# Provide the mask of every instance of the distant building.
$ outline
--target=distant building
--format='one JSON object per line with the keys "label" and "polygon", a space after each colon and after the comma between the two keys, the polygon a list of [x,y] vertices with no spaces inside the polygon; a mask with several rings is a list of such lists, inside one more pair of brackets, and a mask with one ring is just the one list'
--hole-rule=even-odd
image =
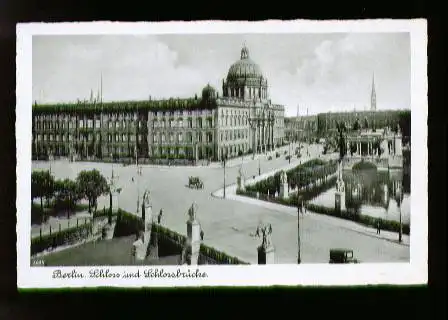
{"label": "distant building", "polygon": [[317,136],[318,124],[318,115],[311,115],[309,116],[300,116],[289,118],[285,118],[285,136],[288,141],[303,141],[315,138]]}
{"label": "distant building", "polygon": [[270,103],[267,80],[263,75],[259,66],[250,59],[248,49],[244,46],[241,51],[241,57],[230,68],[222,84],[223,93],[221,97],[214,88],[208,85],[203,89],[201,98],[155,100],[110,102],[104,103],[99,99],[94,99],[91,93],[91,100],[72,104],[33,105],[33,144],[32,153],[34,159],[45,158],[50,154],[56,157],[69,157],[94,160],[119,159],[132,159],[137,157],[144,160],[159,159],[179,159],[196,160],[205,159],[219,161],[225,156],[229,158],[253,152],[259,153],[271,150],[284,143],[284,106]]}

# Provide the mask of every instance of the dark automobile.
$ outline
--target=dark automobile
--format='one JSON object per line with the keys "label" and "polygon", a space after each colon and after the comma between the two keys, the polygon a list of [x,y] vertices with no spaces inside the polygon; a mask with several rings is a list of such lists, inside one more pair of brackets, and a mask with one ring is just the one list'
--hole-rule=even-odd
{"label": "dark automobile", "polygon": [[359,261],[353,257],[353,250],[347,249],[331,249],[330,252],[330,259],[329,263],[359,263]]}

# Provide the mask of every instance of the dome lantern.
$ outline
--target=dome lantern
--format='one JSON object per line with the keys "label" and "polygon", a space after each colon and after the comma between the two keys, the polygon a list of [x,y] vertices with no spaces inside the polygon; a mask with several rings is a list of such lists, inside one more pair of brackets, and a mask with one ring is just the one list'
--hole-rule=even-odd
{"label": "dome lantern", "polygon": [[249,59],[249,52],[247,47],[245,46],[247,45],[244,45],[241,51],[241,60],[245,59]]}

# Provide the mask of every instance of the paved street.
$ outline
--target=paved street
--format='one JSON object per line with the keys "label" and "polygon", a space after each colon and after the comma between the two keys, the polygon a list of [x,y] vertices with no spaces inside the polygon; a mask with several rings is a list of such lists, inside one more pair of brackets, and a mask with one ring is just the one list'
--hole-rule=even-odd
{"label": "paved street", "polygon": [[[182,234],[186,234],[187,210],[194,200],[198,205],[197,215],[205,234],[204,239],[205,243],[251,263],[257,263],[257,253],[256,248],[261,240],[251,237],[259,222],[271,223],[273,229],[272,240],[276,248],[277,263],[297,263],[297,216],[292,212],[288,212],[282,209],[254,205],[249,202],[236,201],[214,197],[210,194],[223,187],[223,166],[214,164],[209,167],[165,167],[143,166],[141,178],[137,178],[135,166],[124,166],[116,164],[92,163],[81,162],[75,163],[58,161],[51,164],[52,173],[58,178],[75,178],[79,171],[88,169],[97,168],[107,177],[111,176],[112,166],[119,177],[117,185],[124,189],[118,199],[120,207],[129,212],[136,212],[138,189],[142,195],[145,188],[151,190],[151,199],[154,215],[163,207],[164,216],[161,223]],[[409,261],[409,247],[363,233],[349,228],[351,222],[337,219],[338,223],[333,223],[334,218],[323,216],[305,215],[301,220],[302,261],[305,263],[328,262],[330,248],[337,247],[352,248],[357,258],[366,262],[386,262]],[[268,161],[265,155],[253,161],[247,155],[243,165],[243,172],[247,178],[258,174],[258,164],[263,174],[288,164],[284,154],[279,158]],[[226,170],[226,184],[235,183],[241,159],[229,161],[229,166]],[[198,176],[204,181],[204,189],[197,190],[186,187],[189,176]],[[310,146],[311,157],[318,157],[322,146]],[[41,162],[33,162],[33,169],[50,167],[49,163]],[[99,202],[99,209],[108,205],[108,197],[103,197]],[[299,160],[293,157],[291,163],[296,165],[308,159],[303,158]],[[294,208],[286,208],[294,212]],[[293,146],[290,151],[293,155]]]}

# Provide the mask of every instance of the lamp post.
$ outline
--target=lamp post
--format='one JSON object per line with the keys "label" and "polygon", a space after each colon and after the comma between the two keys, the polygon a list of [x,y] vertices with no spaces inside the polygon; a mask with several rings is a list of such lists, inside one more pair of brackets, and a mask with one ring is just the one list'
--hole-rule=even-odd
{"label": "lamp post", "polygon": [[290,165],[291,162],[291,141],[289,141],[289,154],[288,159]]}
{"label": "lamp post", "polygon": [[226,184],[225,180],[226,176],[226,163],[227,155],[226,153],[223,157],[223,170],[224,168],[223,175],[223,197],[225,200],[226,196]]}
{"label": "lamp post", "polygon": [[142,174],[142,167],[137,167],[137,215],[138,215],[140,207],[140,177]]}
{"label": "lamp post", "polygon": [[274,116],[272,112],[269,112],[268,119],[268,128],[270,132],[269,134],[270,138],[269,144],[270,148],[270,151],[273,151],[275,146],[274,145],[274,136],[273,138],[274,131],[273,129],[274,119],[275,121]]}
{"label": "lamp post", "polygon": [[251,118],[250,115],[249,115],[247,119],[252,130],[252,141],[253,139],[252,148],[252,160],[256,159],[255,158],[256,140],[256,135],[257,121],[255,117]]}
{"label": "lamp post", "polygon": [[396,191],[395,197],[399,211],[399,241],[401,244],[402,240],[402,212],[401,207],[404,194],[403,196],[403,194],[401,185],[398,185],[398,187]]}
{"label": "lamp post", "polygon": [[300,264],[301,264],[301,248],[300,231],[300,212],[299,199],[297,195],[297,222],[298,240],[298,258],[297,263]]}

